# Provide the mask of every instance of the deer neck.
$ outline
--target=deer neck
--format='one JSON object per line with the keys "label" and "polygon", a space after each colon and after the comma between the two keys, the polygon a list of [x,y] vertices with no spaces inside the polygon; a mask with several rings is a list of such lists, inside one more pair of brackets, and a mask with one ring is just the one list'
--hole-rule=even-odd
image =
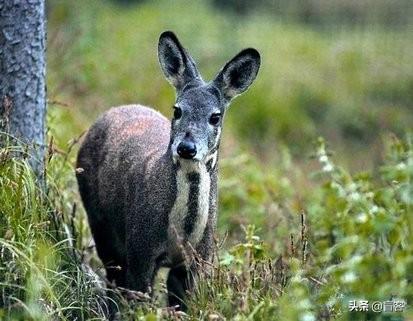
{"label": "deer neck", "polygon": [[169,232],[178,240],[191,243],[194,249],[202,238],[208,219],[210,207],[211,181],[217,178],[214,169],[216,165],[216,158],[207,159],[205,162],[179,161],[175,164],[176,170],[176,198],[171,212],[169,218]]}

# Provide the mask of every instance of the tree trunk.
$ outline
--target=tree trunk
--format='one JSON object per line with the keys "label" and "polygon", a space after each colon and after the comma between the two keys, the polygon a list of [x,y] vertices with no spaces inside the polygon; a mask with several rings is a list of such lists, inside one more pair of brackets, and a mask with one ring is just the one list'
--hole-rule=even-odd
{"label": "tree trunk", "polygon": [[0,0],[0,129],[3,133],[0,137],[0,143],[5,144],[5,132],[9,134],[11,144],[24,145],[28,153],[28,160],[38,177],[42,178],[44,169],[46,99],[45,72],[45,0]]}

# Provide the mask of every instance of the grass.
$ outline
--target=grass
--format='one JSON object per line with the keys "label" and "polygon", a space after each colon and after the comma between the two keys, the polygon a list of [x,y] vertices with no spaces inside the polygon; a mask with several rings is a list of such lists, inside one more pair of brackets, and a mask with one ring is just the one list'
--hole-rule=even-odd
{"label": "grass", "polygon": [[[413,203],[413,155],[412,136],[405,139],[390,138],[385,163],[376,173],[363,173],[353,176],[333,162],[326,150],[324,142],[320,139],[316,153],[321,169],[313,174],[318,177],[315,189],[308,197],[301,213],[297,213],[293,219],[295,229],[280,222],[271,233],[263,222],[259,227],[251,224],[247,214],[241,234],[232,235],[232,244],[221,239],[217,245],[217,258],[212,267],[203,268],[204,273],[189,303],[189,320],[364,320],[366,314],[348,313],[348,305],[351,300],[362,299],[377,301],[403,300],[407,305],[403,313],[369,314],[379,320],[408,320],[412,315],[411,304],[413,297],[412,276],[413,268]],[[48,178],[48,191],[40,190],[26,161],[13,159],[10,149],[1,149],[0,209],[1,214],[0,235],[0,273],[1,293],[0,316],[7,320],[104,320],[110,304],[116,303],[122,314],[122,320],[173,320],[182,319],[181,315],[160,305],[165,287],[161,285],[158,296],[152,299],[136,294],[106,287],[101,271],[89,249],[90,235],[84,231],[85,216],[78,212],[72,201],[74,191],[63,187],[72,184],[74,170],[68,161],[67,155],[50,154],[47,166]],[[260,215],[256,202],[249,192],[263,177],[257,176],[243,184],[234,195],[243,201],[249,215]],[[260,195],[274,188],[275,179],[265,178],[265,189]],[[259,198],[258,203],[272,202],[276,205],[279,200],[268,195],[268,199]],[[239,160],[225,166],[239,168]],[[255,167],[254,163],[244,163],[244,168]],[[284,228],[288,231],[288,236],[278,232]],[[270,215],[268,210],[261,215]]]}
{"label": "grass", "polygon": [[73,244],[73,235],[70,223],[73,219],[67,205],[65,195],[60,192],[62,186],[58,186],[61,166],[66,166],[62,160],[49,162],[48,170],[52,171],[48,176],[48,188],[47,192],[39,188],[35,177],[26,161],[17,160],[12,158],[12,149],[2,148],[0,169],[1,175],[0,182],[1,200],[0,211],[1,215],[0,242],[0,280],[1,286],[0,317],[12,320],[48,320],[52,318],[67,319],[93,314],[93,311],[104,310],[103,299],[91,272],[85,270]]}
{"label": "grass", "polygon": [[[333,25],[329,29],[304,26],[257,12],[241,18],[217,11],[204,2],[148,2],[139,6],[119,7],[108,1],[74,2],[64,0],[49,2],[48,85],[49,104],[48,119],[49,152],[46,165],[47,190],[40,190],[26,161],[12,158],[14,148],[7,147],[0,150],[0,320],[105,320],[109,305],[117,305],[123,320],[329,320],[412,320],[413,276],[413,160],[412,137],[406,134],[413,120],[412,105],[413,68],[409,54],[412,50],[411,31],[403,27],[387,30],[379,25],[357,27]],[[97,116],[110,106],[138,102],[154,106],[170,117],[173,93],[161,74],[156,57],[156,38],[165,28],[174,30],[193,54],[206,78],[212,78],[219,68],[241,48],[251,46],[258,48],[264,59],[258,79],[249,92],[235,101],[227,116],[220,163],[220,201],[216,260],[201,279],[189,303],[189,316],[184,317],[165,307],[163,295],[165,288],[161,279],[157,297],[150,299],[118,289],[107,288],[102,277],[102,267],[94,251],[84,211],[81,205],[74,176],[74,161],[80,137]],[[407,305],[403,313],[348,313],[349,301],[363,299],[371,301],[406,300]],[[319,136],[325,137],[331,149],[326,144]]]}

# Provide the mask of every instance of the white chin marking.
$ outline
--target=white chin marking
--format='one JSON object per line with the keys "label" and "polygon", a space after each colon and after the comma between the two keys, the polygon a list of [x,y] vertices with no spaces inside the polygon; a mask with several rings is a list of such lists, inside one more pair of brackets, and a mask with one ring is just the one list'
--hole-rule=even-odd
{"label": "white chin marking", "polygon": [[208,155],[208,156],[205,160],[206,165],[212,158],[211,168],[214,168],[216,164],[217,160],[217,151],[216,151],[212,154]]}

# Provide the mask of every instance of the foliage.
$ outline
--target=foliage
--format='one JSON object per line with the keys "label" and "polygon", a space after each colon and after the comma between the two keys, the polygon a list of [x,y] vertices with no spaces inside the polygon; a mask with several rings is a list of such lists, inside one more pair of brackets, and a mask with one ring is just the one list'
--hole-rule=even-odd
{"label": "foliage", "polygon": [[[404,300],[409,308],[413,300],[413,241],[412,203],[413,197],[413,150],[412,137],[408,135],[405,141],[392,136],[384,166],[377,172],[352,175],[334,163],[326,150],[324,140],[319,141],[317,155],[322,169],[314,174],[314,179],[321,180],[307,198],[303,212],[297,217],[296,226],[287,237],[274,233],[264,241],[259,236],[261,230],[253,225],[254,217],[246,215],[245,240],[230,246],[220,246],[216,263],[206,268],[190,301],[189,318],[200,320],[352,320],[365,318],[366,314],[348,313],[349,300],[363,300],[375,301]],[[36,187],[35,179],[26,162],[11,159],[11,149],[2,149],[0,189],[1,193],[0,268],[1,297],[0,314],[8,320],[43,320],[104,319],[110,305],[116,303],[122,314],[123,320],[154,320],[183,318],[177,312],[160,307],[159,298],[150,299],[137,293],[106,289],[98,267],[93,271],[84,245],[89,235],[76,235],[85,218],[78,217],[69,201],[72,197],[59,184],[70,185],[73,177],[68,171],[73,170],[66,161],[67,156],[51,154],[48,169],[49,190],[45,193]],[[370,317],[404,321],[408,308],[404,313],[379,314],[371,313]],[[247,208],[256,202],[244,191],[240,191]],[[242,188],[254,188],[254,182]],[[281,224],[279,228],[289,229],[288,225]],[[281,251],[274,244],[281,243]],[[233,166],[240,166],[235,159]]]}
{"label": "foliage", "polygon": [[208,320],[209,315],[217,316],[217,320],[225,319],[244,320],[361,320],[365,318],[389,320],[404,320],[400,313],[349,313],[349,301],[354,300],[367,300],[371,303],[402,300],[409,306],[413,293],[412,279],[413,259],[412,235],[413,165],[412,137],[408,136],[405,142],[392,136],[392,142],[388,144],[389,152],[385,164],[377,173],[361,173],[353,176],[333,162],[326,150],[324,140],[319,140],[317,156],[322,169],[314,174],[314,178],[322,179],[321,184],[306,202],[300,228],[291,234],[291,243],[284,255],[275,258],[268,243],[280,241],[278,236],[265,243],[260,240],[253,225],[247,227],[245,242],[237,244],[230,249],[221,251],[220,261],[211,276],[203,278],[197,294],[193,299],[194,311],[198,311],[198,318]]}
{"label": "foliage", "polygon": [[[122,320],[366,320],[408,320],[412,318],[413,232],[413,162],[412,135],[400,140],[413,121],[412,104],[413,71],[410,56],[412,42],[407,41],[412,34],[403,24],[389,31],[379,25],[359,27],[330,24],[326,29],[288,22],[257,10],[244,17],[228,15],[200,1],[144,1],[138,6],[117,6],[114,1],[60,1],[49,1],[48,86],[49,101],[48,122],[49,150],[46,169],[47,191],[40,190],[26,161],[13,159],[18,151],[9,146],[0,149],[0,320],[104,320],[110,309],[120,309]],[[213,77],[222,64],[244,46],[258,47],[263,57],[262,69],[256,82],[247,94],[236,100],[228,113],[220,158],[220,201],[216,260],[213,265],[206,265],[190,302],[189,316],[185,316],[165,307],[163,281],[154,299],[131,291],[106,287],[100,261],[94,252],[86,218],[76,189],[74,159],[80,137],[96,117],[110,106],[138,102],[155,106],[168,116],[174,95],[157,67],[156,39],[164,29],[174,30],[193,54],[207,79]],[[349,301],[363,299],[371,301],[407,300],[405,313],[348,313]],[[321,134],[335,151],[334,158],[322,139],[313,148],[311,144]]]}
{"label": "foliage", "polygon": [[[12,320],[28,320],[71,319],[102,315],[106,309],[101,292],[92,272],[84,269],[80,258],[76,256],[68,222],[68,214],[73,212],[68,208],[66,193],[59,183],[62,172],[69,169],[61,158],[48,163],[48,192],[43,191],[39,188],[34,175],[26,160],[21,161],[13,159],[14,148],[6,147],[0,150],[0,263],[0,316]],[[67,184],[67,171],[64,175]]]}
{"label": "foliage", "polygon": [[394,298],[403,298],[411,302],[413,291],[411,276],[413,271],[412,243],[413,185],[413,162],[412,137],[408,136],[407,141],[400,141],[396,137],[390,147],[391,151],[385,164],[381,169],[380,182],[376,182],[370,178],[368,173],[362,173],[353,177],[330,162],[323,145],[319,148],[318,157],[324,164],[323,172],[328,172],[329,180],[325,182],[320,195],[320,202],[311,205],[309,212],[313,220],[312,228],[315,232],[312,241],[315,250],[314,254],[318,264],[326,266],[325,276],[334,281],[329,285],[341,288],[345,295],[342,301],[346,302],[351,298],[359,298],[366,297],[373,301]]}

